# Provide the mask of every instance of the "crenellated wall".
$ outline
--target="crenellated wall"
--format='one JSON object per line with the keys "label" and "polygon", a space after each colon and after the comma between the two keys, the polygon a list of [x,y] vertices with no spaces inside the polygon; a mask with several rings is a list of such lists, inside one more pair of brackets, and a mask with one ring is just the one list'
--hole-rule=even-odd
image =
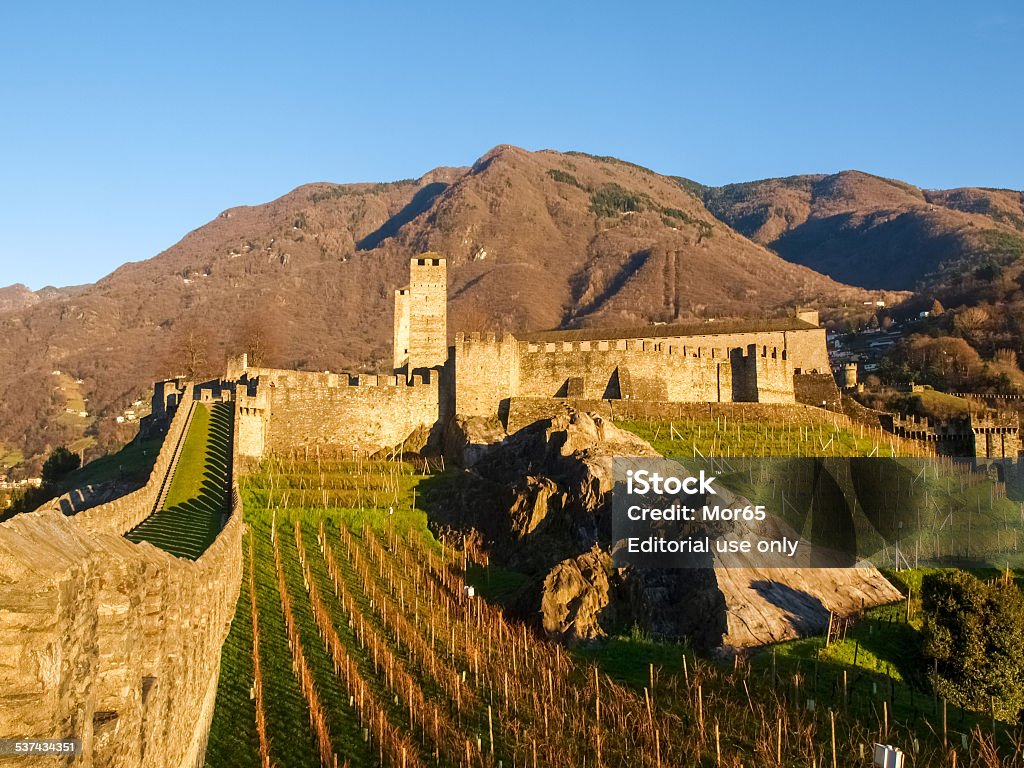
{"label": "crenellated wall", "polygon": [[732,400],[744,402],[777,403],[795,403],[794,379],[786,351],[760,344],[749,344],[745,354],[737,349],[732,350],[731,356],[734,379],[738,378],[742,383],[738,386],[734,383]]}
{"label": "crenellated wall", "polygon": [[[408,381],[402,376],[383,376],[267,371],[261,369],[256,372],[259,377],[259,393],[267,398],[262,416],[265,426],[265,449],[271,451],[284,451],[319,445],[329,445],[353,450],[364,455],[399,445],[417,430],[433,428],[440,418],[439,372],[429,372],[415,375]],[[256,424],[252,423],[239,430],[246,442],[244,455],[255,443]],[[239,399],[239,407],[246,408],[248,400]]]}
{"label": "crenellated wall", "polygon": [[257,458],[263,456],[267,445],[271,408],[269,388],[259,388],[254,382],[253,386],[239,386],[236,392],[235,403],[235,422],[239,456]]}
{"label": "crenellated wall", "polygon": [[[0,526],[0,737],[81,738],[84,753],[72,763],[83,768],[197,768],[202,765],[218,680],[221,648],[233,616],[241,579],[242,508],[236,485],[233,489],[231,515],[218,537],[197,561],[178,559],[147,543],[133,544],[122,535],[150,513],[172,455],[188,419],[192,390],[187,388],[148,484],[137,492],[69,518],[52,509],[19,515]],[[0,766],[36,765],[24,758],[0,758]],[[45,765],[72,764],[47,757]]]}
{"label": "crenellated wall", "polygon": [[750,343],[745,349],[677,344],[666,338],[597,340],[521,341],[509,336],[501,337],[457,334],[453,348],[456,412],[463,416],[492,416],[506,411],[510,397],[578,398],[596,400],[644,400],[660,402],[739,402],[794,403],[793,377],[785,349]]}
{"label": "crenellated wall", "polygon": [[193,404],[193,386],[186,386],[181,389],[176,410],[147,483],[140,489],[108,503],[83,511],[74,517],[76,524],[93,533],[112,533],[119,535],[135,527],[152,512],[177,447],[183,440]]}

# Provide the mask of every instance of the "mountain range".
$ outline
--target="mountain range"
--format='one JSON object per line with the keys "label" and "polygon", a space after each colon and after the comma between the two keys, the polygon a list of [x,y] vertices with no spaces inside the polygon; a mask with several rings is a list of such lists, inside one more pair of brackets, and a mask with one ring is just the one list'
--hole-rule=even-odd
{"label": "mountain range", "polygon": [[[376,184],[308,184],[263,205],[230,208],[151,259],[126,264],[92,285],[32,292],[21,285],[0,289],[0,331],[7,347],[0,361],[0,454],[38,459],[54,446],[69,443],[88,452],[108,448],[124,437],[113,426],[117,414],[148,391],[151,380],[188,370],[195,374],[221,371],[225,354],[260,338],[264,364],[318,370],[384,370],[390,358],[393,290],[406,278],[409,257],[428,250],[445,254],[449,265],[449,330],[512,330],[665,322],[706,317],[762,317],[788,313],[796,305],[817,305],[828,317],[862,309],[865,302],[906,300],[910,289],[936,293],[941,269],[970,260],[1000,259],[1024,242],[1024,209],[1020,192],[974,189],[934,192],[855,171],[710,187],[611,158],[571,152],[527,151],[503,144],[465,168],[436,168],[418,179]],[[69,419],[67,389],[53,385],[55,369],[73,378],[87,407],[88,417]]]}
{"label": "mountain range", "polygon": [[895,290],[942,290],[944,270],[988,257],[998,260],[1019,258],[1024,250],[1024,192],[1010,190],[966,188],[947,190],[924,190],[903,182],[854,171],[828,175],[805,175],[713,187],[695,187],[711,213],[746,237],[773,250],[788,261],[806,266],[839,281],[868,288]]}

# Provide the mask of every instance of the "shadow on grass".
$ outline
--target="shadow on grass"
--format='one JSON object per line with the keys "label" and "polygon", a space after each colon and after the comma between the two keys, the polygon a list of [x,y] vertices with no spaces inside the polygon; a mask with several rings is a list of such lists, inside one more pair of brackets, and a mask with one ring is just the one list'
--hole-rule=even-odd
{"label": "shadow on grass", "polygon": [[[230,403],[216,403],[211,408],[203,460],[201,479],[196,495],[184,501],[170,505],[154,513],[126,535],[129,540],[136,542],[146,541],[174,556],[197,560],[215,539],[226,522],[230,507],[230,469],[233,423],[233,409]],[[193,424],[191,428],[202,428],[202,424]]]}

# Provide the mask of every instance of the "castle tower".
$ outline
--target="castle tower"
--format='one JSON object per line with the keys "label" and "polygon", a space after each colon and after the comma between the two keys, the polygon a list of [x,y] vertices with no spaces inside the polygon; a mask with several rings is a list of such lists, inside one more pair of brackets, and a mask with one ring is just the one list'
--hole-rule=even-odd
{"label": "castle tower", "polygon": [[856,388],[858,381],[858,364],[855,362],[849,362],[844,364],[843,368],[844,382],[844,387],[850,389]]}
{"label": "castle tower", "polygon": [[396,372],[404,368],[408,361],[409,353],[409,342],[410,312],[409,301],[410,291],[408,287],[395,290],[393,353],[393,367]]}
{"label": "castle tower", "polygon": [[447,333],[447,293],[446,260],[433,253],[427,253],[410,260],[410,282],[407,289],[401,289],[395,293],[394,358],[395,369],[405,366],[409,376],[414,370],[444,366],[448,356]]}

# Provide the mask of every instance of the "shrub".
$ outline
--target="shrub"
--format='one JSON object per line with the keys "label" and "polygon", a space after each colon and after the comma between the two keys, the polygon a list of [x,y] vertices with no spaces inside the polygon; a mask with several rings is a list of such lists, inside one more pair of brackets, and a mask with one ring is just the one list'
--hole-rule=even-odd
{"label": "shrub", "polygon": [[999,718],[1016,720],[1024,706],[1024,598],[1017,587],[1010,581],[986,583],[963,571],[954,570],[925,576],[922,585],[922,604],[925,618],[923,630],[924,653],[933,665],[932,683],[938,693],[962,707],[992,713]]}

